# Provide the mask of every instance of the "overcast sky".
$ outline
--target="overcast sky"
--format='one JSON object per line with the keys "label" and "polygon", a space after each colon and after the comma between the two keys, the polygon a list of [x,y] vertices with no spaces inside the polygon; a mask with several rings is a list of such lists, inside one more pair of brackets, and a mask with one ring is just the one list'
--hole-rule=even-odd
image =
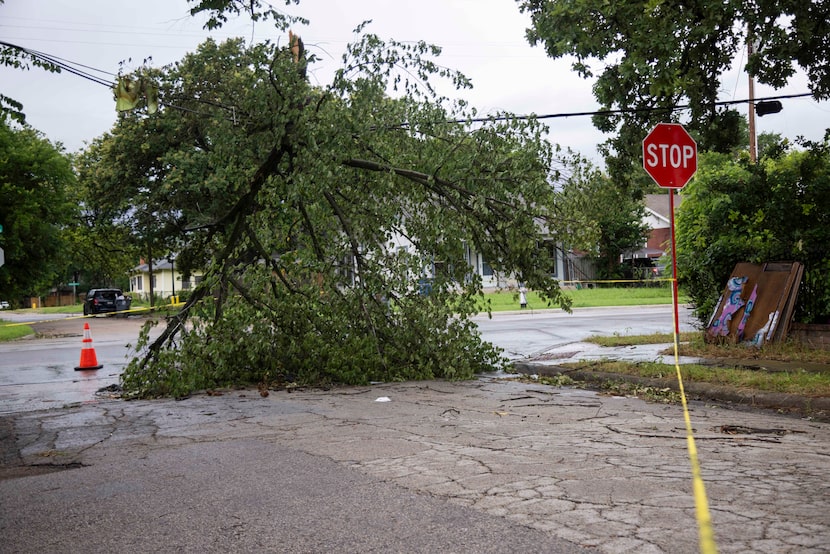
{"label": "overcast sky", "polygon": [[[302,0],[300,6],[284,7],[280,0],[273,5],[310,19],[310,26],[295,28],[307,47],[322,60],[311,69],[315,84],[327,84],[354,29],[362,20],[373,20],[368,29],[382,37],[405,41],[425,40],[443,47],[442,64],[466,73],[476,88],[463,94],[483,115],[500,109],[520,114],[548,114],[596,110],[590,83],[571,73],[569,60],[550,61],[540,47],[530,47],[523,36],[530,18],[520,13],[515,0],[420,0],[416,2],[381,0]],[[126,69],[134,69],[150,56],[155,67],[179,60],[208,36],[200,21],[189,16],[186,0],[7,0],[0,7],[0,39],[107,72],[99,75],[110,81],[118,71],[120,62],[128,60]],[[0,92],[24,103],[28,122],[53,142],[59,142],[72,153],[111,128],[117,117],[110,89],[67,73],[56,75],[37,69],[23,71],[0,67]],[[818,103],[809,98],[783,100],[783,112],[757,119],[758,132],[777,132],[790,139],[800,135],[819,141],[830,124],[830,102]],[[596,144],[606,138],[592,127],[590,116],[547,120],[552,141],[596,159]],[[267,38],[285,43],[288,38],[278,35],[272,25],[238,20],[211,34],[219,40],[238,35],[257,42]],[[725,77],[720,100],[747,99],[747,75],[736,70]],[[803,76],[778,92],[756,84],[756,97],[809,92]],[[745,104],[737,108],[746,114]]]}

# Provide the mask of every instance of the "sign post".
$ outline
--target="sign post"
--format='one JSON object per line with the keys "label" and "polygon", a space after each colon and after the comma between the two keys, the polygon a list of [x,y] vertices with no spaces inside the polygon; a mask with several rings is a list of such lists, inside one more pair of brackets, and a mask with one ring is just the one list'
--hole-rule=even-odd
{"label": "sign post", "polygon": [[697,457],[697,450],[694,444],[694,435],[677,358],[679,349],[679,303],[677,279],[674,190],[682,189],[697,171],[697,147],[695,142],[682,125],[660,123],[643,139],[643,166],[645,170],[660,187],[669,189],[669,202],[671,230],[672,272],[674,320],[674,342],[675,362],[686,426],[688,449],[693,474],[694,492],[701,552],[708,554],[717,552],[705,490]]}
{"label": "sign post", "polygon": [[656,125],[643,141],[643,166],[645,170],[660,187],[669,189],[669,201],[671,229],[671,239],[675,340],[679,341],[679,319],[676,256],[676,246],[674,212],[674,189],[682,189],[688,182],[697,170],[697,145],[682,125],[676,124],[661,123]]}

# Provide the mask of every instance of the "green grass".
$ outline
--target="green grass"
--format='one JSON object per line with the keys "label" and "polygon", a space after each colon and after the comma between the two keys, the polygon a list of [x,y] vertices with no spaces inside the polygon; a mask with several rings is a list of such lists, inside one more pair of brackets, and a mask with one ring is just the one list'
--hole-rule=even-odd
{"label": "green grass", "polygon": [[[734,359],[749,360],[758,359],[791,362],[804,362],[830,365],[830,351],[811,347],[802,343],[791,341],[767,344],[760,348],[750,348],[743,344],[715,343],[706,343],[703,331],[680,332],[678,354],[682,356],[715,359]],[[674,340],[673,333],[655,333],[650,335],[627,335],[593,336],[584,340],[604,347],[615,347],[648,344],[671,344]]]}
{"label": "green grass", "polygon": [[[572,299],[572,308],[668,304],[672,304],[672,290],[667,284],[662,286],[646,287],[607,287],[597,288],[563,289],[564,294]],[[520,309],[518,291],[501,291],[485,294],[482,306],[482,311],[489,300],[491,310],[495,312]],[[533,291],[529,291],[527,295],[528,309],[546,309],[551,308]],[[680,303],[684,303],[688,300],[681,296]]]}
{"label": "green grass", "polygon": [[[801,370],[768,372],[750,369],[691,364],[682,364],[680,368],[681,375],[685,383],[703,383],[728,387],[736,390],[785,393],[814,397],[823,397],[830,396],[830,372],[822,372]],[[562,364],[563,366],[577,369],[658,379],[664,378],[676,379],[676,371],[675,365],[650,362],[609,361],[578,362]]]}
{"label": "green grass", "polygon": [[[811,348],[800,343],[790,342],[766,345],[759,349],[730,344],[711,344],[704,341],[703,331],[681,333],[679,355],[684,356],[734,361],[715,365],[681,364],[680,371],[684,382],[706,384],[727,387],[738,391],[766,393],[785,393],[813,397],[830,397],[830,369],[823,370],[819,364],[825,364],[830,368],[830,351]],[[581,370],[617,374],[656,379],[675,379],[677,370],[674,364],[610,360],[564,363],[563,366]],[[609,347],[673,342],[673,334],[658,333],[652,335],[597,337],[591,337],[585,340]],[[631,394],[663,401],[674,401],[675,393],[667,389],[642,386],[631,384],[607,383],[604,388],[617,394]],[[743,364],[752,365],[759,359],[791,362],[793,369],[788,371],[770,371],[751,368],[735,367]]]}
{"label": "green grass", "polygon": [[83,312],[83,304],[76,304],[65,306],[35,308],[37,309],[28,308],[15,310],[16,313],[29,314],[50,314],[59,313],[63,314],[70,313],[77,313],[79,314]]}
{"label": "green grass", "polygon": [[[674,343],[674,333],[656,333],[649,335],[620,335],[616,334],[611,336],[592,336],[584,340],[604,347],[613,347],[628,346],[646,344],[653,344]],[[697,339],[701,332],[681,332],[679,338],[680,342],[688,342]]]}
{"label": "green grass", "polygon": [[34,333],[34,331],[29,325],[11,325],[6,321],[0,320],[0,342],[14,340]]}

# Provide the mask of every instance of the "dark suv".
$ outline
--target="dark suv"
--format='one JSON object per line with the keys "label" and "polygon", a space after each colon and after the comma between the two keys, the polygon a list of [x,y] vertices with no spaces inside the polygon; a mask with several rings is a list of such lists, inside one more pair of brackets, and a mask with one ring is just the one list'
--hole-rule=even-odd
{"label": "dark suv", "polygon": [[131,298],[124,295],[122,289],[111,288],[106,289],[92,289],[88,291],[83,307],[83,311],[84,315],[107,313],[128,310],[131,302]]}

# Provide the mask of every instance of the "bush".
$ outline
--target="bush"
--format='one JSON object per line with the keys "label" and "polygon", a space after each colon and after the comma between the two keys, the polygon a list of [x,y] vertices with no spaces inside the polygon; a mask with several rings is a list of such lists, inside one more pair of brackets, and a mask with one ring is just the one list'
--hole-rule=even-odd
{"label": "bush", "polygon": [[830,255],[827,246],[830,242],[830,212],[827,208],[827,200],[830,196],[830,150],[826,141],[822,144],[804,143],[808,150],[784,153],[781,148],[755,165],[745,157],[737,160],[721,154],[701,154],[698,175],[683,191],[683,199],[677,218],[677,265],[680,284],[691,299],[702,322],[706,321],[716,307],[717,300],[735,265],[740,262],[798,261],[804,264],[805,270],[795,315],[796,320],[806,323],[830,321]]}

